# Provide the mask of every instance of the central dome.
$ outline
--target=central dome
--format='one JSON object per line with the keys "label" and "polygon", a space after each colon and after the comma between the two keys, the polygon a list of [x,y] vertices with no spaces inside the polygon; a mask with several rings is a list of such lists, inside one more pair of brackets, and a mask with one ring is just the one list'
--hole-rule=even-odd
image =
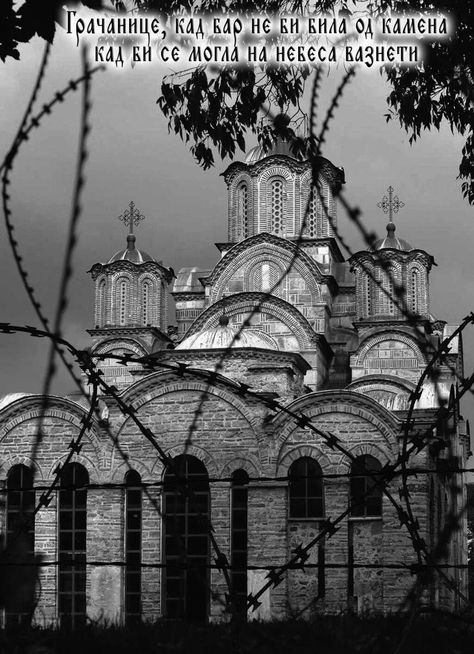
{"label": "central dome", "polygon": [[414,249],[408,242],[395,236],[395,225],[393,222],[389,222],[386,227],[387,231],[387,236],[383,238],[376,241],[371,249],[373,251],[385,249],[394,249],[406,252],[410,252]]}
{"label": "central dome", "polygon": [[128,234],[127,239],[127,247],[124,249],[117,252],[111,257],[107,263],[111,263],[122,260],[132,262],[130,263],[139,264],[151,261],[155,261],[155,259],[145,252],[136,248],[135,245],[136,238],[134,234]]}
{"label": "central dome", "polygon": [[228,318],[221,318],[219,326],[199,332],[184,339],[176,348],[182,350],[213,349],[256,348],[265,349],[278,350],[278,346],[275,340],[267,334],[259,330],[246,328],[242,330],[228,326]]}
{"label": "central dome", "polygon": [[302,157],[293,153],[291,149],[291,144],[278,137],[266,152],[262,145],[258,145],[252,148],[247,154],[245,158],[245,164],[253,164],[267,157],[278,155],[285,155],[297,160],[302,160]]}

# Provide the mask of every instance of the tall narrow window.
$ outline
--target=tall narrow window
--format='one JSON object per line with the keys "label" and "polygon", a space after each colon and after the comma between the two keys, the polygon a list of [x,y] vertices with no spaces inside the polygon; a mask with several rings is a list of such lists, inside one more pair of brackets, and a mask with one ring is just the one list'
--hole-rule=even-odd
{"label": "tall narrow window", "polygon": [[142,501],[141,478],[138,472],[131,470],[126,473],[125,480],[126,486],[125,497],[125,617],[127,623],[141,620],[141,588],[142,536]]}
{"label": "tall narrow window", "polygon": [[371,316],[372,314],[373,308],[372,297],[373,287],[373,283],[369,276],[365,276],[366,290],[366,300],[367,312],[367,316]]}
{"label": "tall narrow window", "polygon": [[419,295],[420,289],[419,278],[419,274],[418,270],[412,270],[411,275],[411,308],[414,314],[419,312]]}
{"label": "tall narrow window", "polygon": [[247,522],[248,510],[248,485],[249,479],[247,473],[243,470],[237,470],[232,474],[231,499],[231,546],[232,586],[235,604],[234,607],[238,613],[245,615],[246,611],[247,589],[247,565],[248,543],[248,526]]}
{"label": "tall narrow window", "polygon": [[61,627],[74,628],[84,626],[86,619],[86,549],[87,489],[83,487],[88,484],[89,478],[86,469],[78,463],[71,463],[66,465],[62,471],[58,505],[59,520],[58,539],[58,611]]}
{"label": "tall narrow window", "polygon": [[[35,494],[33,490],[33,476],[32,471],[29,467],[20,464],[12,467],[8,474],[7,481],[6,512],[7,522],[6,527],[7,545],[11,545],[13,554],[21,553],[21,561],[23,565],[28,559],[32,560],[34,555],[34,541],[35,537],[33,512],[35,507]],[[28,625],[32,618],[33,596],[14,597],[13,606],[6,607],[5,618],[7,626]],[[22,566],[18,571],[18,575],[29,577],[37,572],[33,569],[28,569]]]}
{"label": "tall narrow window", "polygon": [[238,221],[237,238],[247,239],[248,235],[248,191],[246,183],[241,183],[237,190],[237,219]]}
{"label": "tall narrow window", "polygon": [[271,231],[278,234],[282,232],[283,228],[283,181],[279,179],[274,179],[271,184]]}
{"label": "tall narrow window", "polygon": [[173,471],[167,470],[164,477],[164,604],[167,617],[196,621],[203,621],[207,620],[209,597],[209,535],[208,530],[209,508],[209,481],[205,465],[192,455],[180,455],[173,460],[180,478],[190,490],[190,494],[182,494]]}
{"label": "tall narrow window", "polygon": [[305,212],[307,207],[306,218],[306,231],[309,237],[314,238],[318,237],[317,220],[318,201],[317,190],[311,185],[309,193],[310,193],[308,205],[303,207],[303,209]]}
{"label": "tall narrow window", "polygon": [[323,485],[322,480],[322,472],[318,463],[313,459],[309,457],[302,457],[293,462],[289,470],[289,517],[297,519],[320,518],[324,517]]}
{"label": "tall narrow window", "polygon": [[383,315],[394,315],[394,277],[393,279],[394,272],[391,267],[386,270],[379,269],[377,272],[377,278],[380,282],[380,286],[378,286],[379,300],[379,313]]}
{"label": "tall narrow window", "polygon": [[150,316],[150,297],[151,285],[149,281],[144,281],[142,287],[142,321],[143,325],[147,325],[151,323]]}
{"label": "tall narrow window", "polygon": [[106,306],[106,281],[102,280],[99,285],[98,292],[97,317],[96,321],[99,327],[104,327],[106,320],[105,312]]}
{"label": "tall narrow window", "polygon": [[377,480],[380,479],[381,464],[377,459],[369,455],[364,455],[356,458],[352,464],[350,488],[351,490],[351,510],[352,516],[359,517],[374,517],[382,515],[382,487],[376,485]]}
{"label": "tall narrow window", "polygon": [[127,315],[128,293],[128,284],[126,280],[121,280],[119,290],[119,317],[121,325],[125,324]]}

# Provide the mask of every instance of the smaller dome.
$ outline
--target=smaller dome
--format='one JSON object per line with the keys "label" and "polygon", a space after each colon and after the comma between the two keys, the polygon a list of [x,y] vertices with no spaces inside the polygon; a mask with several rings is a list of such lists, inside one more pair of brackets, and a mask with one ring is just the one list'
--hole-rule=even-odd
{"label": "smaller dome", "polygon": [[387,235],[385,238],[379,239],[376,241],[370,251],[375,251],[385,249],[394,249],[407,252],[412,251],[414,248],[406,241],[395,236],[395,232],[396,228],[394,222],[389,222],[386,227],[387,231]]}
{"label": "smaller dome", "polygon": [[292,152],[290,143],[280,138],[278,138],[273,144],[271,148],[265,152],[263,146],[259,145],[252,148],[247,154],[245,158],[245,164],[253,164],[267,157],[278,155],[285,155],[297,160],[302,160],[301,156],[297,156]]}
{"label": "smaller dome", "polygon": [[278,350],[278,345],[272,337],[262,331],[255,329],[244,329],[240,332],[235,328],[228,326],[226,321],[228,317],[221,317],[219,326],[197,333],[186,338],[175,348],[181,350],[245,348],[256,348]]}
{"label": "smaller dome", "polygon": [[136,248],[135,245],[136,238],[134,234],[128,234],[127,239],[127,248],[118,251],[111,257],[107,263],[111,263],[122,260],[137,264],[141,264],[150,261],[155,261],[155,259],[145,252]]}
{"label": "smaller dome", "polygon": [[11,404],[17,400],[28,397],[30,393],[17,392],[15,393],[10,393],[3,395],[0,399],[0,410]]}

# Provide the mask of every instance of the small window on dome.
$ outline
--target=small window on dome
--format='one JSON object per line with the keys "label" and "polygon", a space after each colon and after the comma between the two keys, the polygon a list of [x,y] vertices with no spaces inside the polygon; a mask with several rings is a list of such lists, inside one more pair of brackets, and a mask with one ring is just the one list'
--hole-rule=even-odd
{"label": "small window on dome", "polygon": [[248,189],[246,183],[242,182],[238,187],[237,192],[237,240],[248,238]]}
{"label": "small window on dome", "polygon": [[127,316],[128,296],[128,284],[127,280],[121,280],[119,288],[119,321],[121,325],[125,325]]}
{"label": "small window on dome", "polygon": [[418,270],[412,270],[411,275],[411,309],[413,313],[419,313],[419,306],[420,278]]}
{"label": "small window on dome", "polygon": [[104,327],[106,322],[106,282],[104,278],[99,284],[98,291],[97,304],[97,308],[96,323],[98,327]]}
{"label": "small window on dome", "polygon": [[151,323],[150,312],[150,305],[151,289],[152,287],[150,281],[147,280],[143,282],[142,289],[142,324],[146,326]]}
{"label": "small window on dome", "polygon": [[271,184],[271,231],[277,234],[282,233],[283,229],[283,180],[279,179],[274,179]]}

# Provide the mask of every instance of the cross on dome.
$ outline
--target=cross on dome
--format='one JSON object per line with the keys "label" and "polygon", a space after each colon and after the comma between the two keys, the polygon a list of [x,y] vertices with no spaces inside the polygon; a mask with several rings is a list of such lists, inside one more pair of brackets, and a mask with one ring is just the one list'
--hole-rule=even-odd
{"label": "cross on dome", "polygon": [[123,223],[130,228],[129,234],[133,234],[133,225],[137,226],[139,223],[145,219],[145,217],[136,207],[132,200],[129,204],[129,208],[122,213],[118,218]]}
{"label": "cross on dome", "polygon": [[405,206],[403,202],[399,200],[398,196],[393,194],[394,189],[390,185],[387,190],[388,194],[383,196],[381,202],[377,203],[377,206],[383,210],[384,214],[389,214],[389,222],[393,224],[393,213],[398,213],[399,209]]}

